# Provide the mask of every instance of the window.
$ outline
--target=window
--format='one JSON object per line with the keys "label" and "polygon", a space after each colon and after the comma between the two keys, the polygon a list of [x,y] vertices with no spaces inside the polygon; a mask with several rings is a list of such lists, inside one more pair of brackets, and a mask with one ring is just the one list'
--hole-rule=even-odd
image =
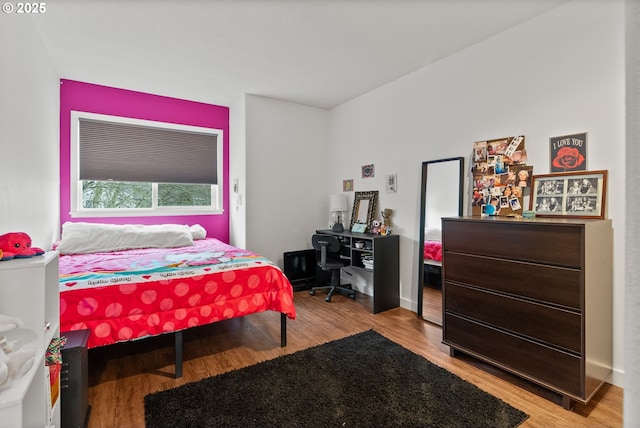
{"label": "window", "polygon": [[222,213],[222,130],[156,122],[73,111],[71,117],[71,215],[81,217],[93,216],[172,215]]}

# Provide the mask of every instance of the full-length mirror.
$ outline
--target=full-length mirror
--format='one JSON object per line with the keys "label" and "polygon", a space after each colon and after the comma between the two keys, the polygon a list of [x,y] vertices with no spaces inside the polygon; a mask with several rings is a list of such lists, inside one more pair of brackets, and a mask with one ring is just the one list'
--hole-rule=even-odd
{"label": "full-length mirror", "polygon": [[441,232],[441,218],[463,215],[464,169],[464,157],[456,157],[422,162],[422,176],[419,236],[418,267],[418,281],[417,316],[436,324],[442,325],[442,294],[441,265],[442,255]]}

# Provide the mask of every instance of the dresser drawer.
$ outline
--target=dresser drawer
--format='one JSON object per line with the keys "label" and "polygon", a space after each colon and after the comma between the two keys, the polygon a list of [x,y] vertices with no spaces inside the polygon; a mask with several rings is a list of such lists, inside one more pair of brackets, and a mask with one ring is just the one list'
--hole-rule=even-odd
{"label": "dresser drawer", "polygon": [[498,260],[480,256],[465,254],[446,252],[444,258],[446,262],[444,271],[445,281],[452,281],[525,297],[578,310],[582,309],[581,298],[581,271],[571,268],[564,268],[502,259]]}
{"label": "dresser drawer", "polygon": [[580,314],[489,292],[445,282],[444,287],[444,300],[446,311],[464,316],[503,329],[577,353],[581,353],[581,318]]}
{"label": "dresser drawer", "polygon": [[465,221],[443,220],[443,251],[469,253],[517,260],[543,263],[580,268],[582,264],[581,242],[583,228],[578,225],[561,225],[519,222]]}
{"label": "dresser drawer", "polygon": [[513,371],[530,379],[539,381],[576,396],[582,396],[581,373],[580,358],[521,338],[493,328],[450,314],[445,314],[443,334],[444,343],[462,351],[469,350],[475,355]]}

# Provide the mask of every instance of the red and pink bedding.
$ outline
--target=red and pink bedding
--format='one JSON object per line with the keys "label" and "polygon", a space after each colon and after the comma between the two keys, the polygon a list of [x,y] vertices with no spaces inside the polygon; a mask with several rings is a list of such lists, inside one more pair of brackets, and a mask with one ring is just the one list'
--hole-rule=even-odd
{"label": "red and pink bedding", "polygon": [[154,248],[67,255],[60,256],[60,302],[61,332],[90,328],[89,348],[148,337],[269,310],[277,311],[294,320],[296,315],[292,286],[279,268],[266,258],[252,252],[234,247],[212,238],[193,241],[193,245],[175,248]]}
{"label": "red and pink bedding", "polygon": [[442,261],[442,241],[428,240],[424,242],[424,259],[427,260]]}

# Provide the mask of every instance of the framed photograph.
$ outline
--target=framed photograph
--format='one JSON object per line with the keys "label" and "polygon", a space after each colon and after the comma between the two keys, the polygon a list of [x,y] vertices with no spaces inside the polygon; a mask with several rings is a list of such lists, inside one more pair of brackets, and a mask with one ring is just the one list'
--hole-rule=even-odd
{"label": "framed photograph", "polygon": [[537,217],[566,217],[603,219],[605,215],[607,175],[607,169],[598,171],[590,171],[559,173],[533,176],[529,210],[535,211]]}
{"label": "framed photograph", "polygon": [[550,155],[551,163],[550,170],[552,173],[559,172],[584,171],[587,169],[587,155],[586,151],[587,137],[587,132],[550,138]]}
{"label": "framed photograph", "polygon": [[351,231],[355,233],[365,233],[367,228],[367,224],[361,223],[357,223],[352,226],[352,230]]}
{"label": "framed photograph", "polygon": [[347,180],[343,180],[343,192],[349,192],[354,191],[354,181],[353,179],[349,179]]}
{"label": "framed photograph", "polygon": [[390,175],[386,175],[386,181],[385,179],[386,185],[386,192],[389,193],[396,193],[397,191],[397,174],[388,174]]}

